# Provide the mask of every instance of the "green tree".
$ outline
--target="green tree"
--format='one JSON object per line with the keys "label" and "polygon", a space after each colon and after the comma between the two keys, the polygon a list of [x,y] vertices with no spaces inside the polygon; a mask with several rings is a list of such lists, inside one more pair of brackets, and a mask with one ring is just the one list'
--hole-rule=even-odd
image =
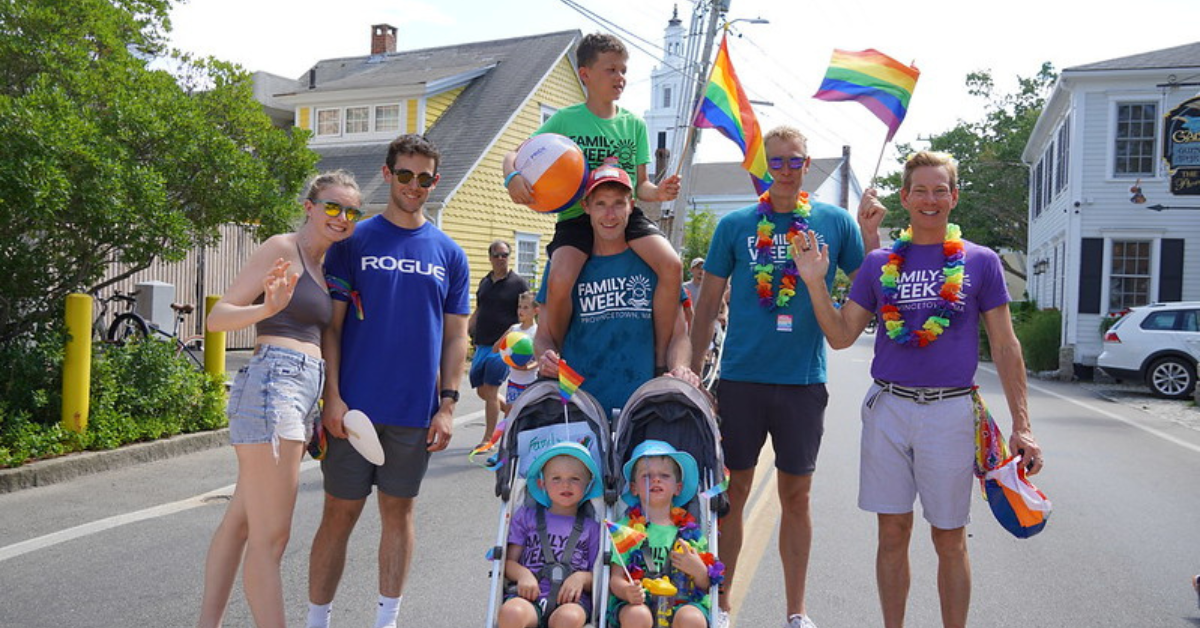
{"label": "green tree", "polygon": [[681,256],[686,272],[691,260],[697,257],[705,257],[708,253],[710,242],[716,226],[717,220],[716,216],[712,211],[693,208],[689,211],[684,230],[684,240]]}
{"label": "green tree", "polygon": [[[254,98],[249,73],[216,59],[193,59],[165,49],[170,0],[0,0],[0,222],[8,227],[0,235],[0,266],[7,274],[0,287],[0,344],[49,325],[61,316],[64,295],[77,291],[94,291],[150,266],[155,260],[179,261],[190,249],[216,240],[218,225],[234,221],[254,225],[263,236],[285,230],[298,211],[295,200],[318,157],[306,148],[307,132],[276,129]],[[99,284],[110,265],[120,263],[129,269],[121,276]]]}
{"label": "green tree", "polygon": [[[929,149],[951,153],[959,162],[960,201],[951,219],[961,226],[968,239],[995,249],[1025,250],[1028,224],[1028,166],[1021,161],[1021,156],[1057,75],[1048,61],[1033,78],[1018,77],[1018,88],[1012,93],[998,93],[990,71],[968,73],[966,84],[969,94],[985,100],[985,115],[978,121],[959,121],[953,128],[929,138]],[[901,171],[883,178],[881,187],[896,191],[882,200],[889,210],[885,225],[901,229],[908,223],[908,213],[900,206]],[[902,163],[917,150],[911,144],[897,144]],[[1022,277],[1026,276],[1024,268],[1012,268],[1002,259],[1007,270]]]}

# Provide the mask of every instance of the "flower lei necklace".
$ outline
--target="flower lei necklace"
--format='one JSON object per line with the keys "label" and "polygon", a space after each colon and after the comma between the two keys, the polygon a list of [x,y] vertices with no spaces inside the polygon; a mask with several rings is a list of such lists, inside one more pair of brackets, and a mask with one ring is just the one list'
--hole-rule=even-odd
{"label": "flower lei necklace", "polygon": [[[758,221],[754,275],[760,305],[768,310],[785,307],[796,292],[798,273],[794,260],[789,257],[783,267],[778,297],[774,295],[772,285],[775,268],[773,250],[774,243],[773,236],[775,227],[770,218],[773,209],[769,190],[760,195],[757,207]],[[808,192],[800,191],[796,208],[792,213],[792,221],[787,234],[787,241],[791,242],[794,237],[809,230],[807,219],[811,212]]]}
{"label": "flower lei necklace", "polygon": [[[701,539],[701,530],[694,516],[683,508],[673,507],[670,512],[671,524],[677,528],[677,537],[697,550]],[[724,580],[725,565],[709,552],[699,552],[700,557],[707,568],[709,578],[712,584],[721,584]],[[648,563],[642,549],[643,540],[629,554],[627,567],[635,580],[645,577],[645,567]],[[647,532],[648,521],[639,504],[627,512],[629,527],[644,534]],[[708,589],[696,588],[690,577],[687,577],[687,587],[680,587],[680,597],[699,601],[708,595]]]}
{"label": "flower lei necklace", "polygon": [[962,300],[965,256],[960,226],[948,223],[943,245],[944,265],[942,272],[943,284],[939,292],[939,299],[934,311],[919,330],[909,330],[896,305],[898,290],[897,283],[906,260],[905,255],[912,241],[912,226],[905,229],[893,245],[887,263],[882,268],[880,279],[883,295],[883,304],[881,311],[887,335],[898,344],[919,348],[927,346],[938,339],[949,325],[956,312],[954,305]]}

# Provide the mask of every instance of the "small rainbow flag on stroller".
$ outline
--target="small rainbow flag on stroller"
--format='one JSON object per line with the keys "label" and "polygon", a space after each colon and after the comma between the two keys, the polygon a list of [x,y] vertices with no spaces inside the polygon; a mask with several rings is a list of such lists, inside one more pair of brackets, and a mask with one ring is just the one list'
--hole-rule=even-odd
{"label": "small rainbow flag on stroller", "polygon": [[583,382],[585,378],[570,368],[564,359],[560,359],[558,367],[559,371],[559,381],[560,393],[563,404],[567,404]]}
{"label": "small rainbow flag on stroller", "polygon": [[614,547],[619,554],[623,554],[637,546],[640,542],[646,538],[646,534],[633,528],[605,520],[606,527],[612,539]]}

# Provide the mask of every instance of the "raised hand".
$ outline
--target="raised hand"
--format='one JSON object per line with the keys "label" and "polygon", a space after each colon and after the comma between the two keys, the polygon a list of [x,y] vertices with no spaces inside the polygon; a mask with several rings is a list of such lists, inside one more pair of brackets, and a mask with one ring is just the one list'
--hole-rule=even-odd
{"label": "raised hand", "polygon": [[285,308],[290,301],[300,277],[299,273],[294,273],[289,276],[287,272],[291,265],[290,261],[279,258],[275,262],[263,281],[263,302],[265,309],[269,312],[268,316],[272,316]]}
{"label": "raised hand", "polygon": [[659,194],[657,200],[660,202],[670,201],[677,198],[681,190],[681,175],[675,174],[661,180],[658,185]]}
{"label": "raised hand", "polygon": [[877,233],[878,230],[887,212],[887,208],[878,200],[878,191],[874,188],[869,188],[865,190],[860,202],[858,212],[858,221],[860,228],[863,233]]}
{"label": "raised hand", "polygon": [[823,283],[829,268],[828,245],[819,245],[815,232],[808,230],[800,233],[793,238],[791,252],[799,273],[806,284]]}

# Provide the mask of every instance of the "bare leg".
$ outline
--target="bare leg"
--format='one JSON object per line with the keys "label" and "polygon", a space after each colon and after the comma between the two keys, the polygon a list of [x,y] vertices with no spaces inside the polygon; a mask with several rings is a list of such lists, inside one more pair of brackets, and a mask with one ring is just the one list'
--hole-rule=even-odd
{"label": "bare leg", "polygon": [[365,504],[365,498],[360,500],[345,500],[334,497],[326,493],[322,518],[314,538],[310,554],[309,575],[309,602],[318,605],[328,604],[333,601],[345,564],[348,541]]}
{"label": "bare leg", "polygon": [[222,623],[243,556],[248,532],[248,525],[244,503],[245,499],[240,480],[221,522],[215,532],[206,559],[203,596],[198,628],[219,628]]}
{"label": "bare leg", "polygon": [[679,313],[682,284],[682,263],[677,254],[666,238],[659,236],[647,236],[630,241],[629,244],[643,261],[652,267],[656,273],[658,279],[653,298],[653,318],[655,333],[655,365],[666,365],[667,351]]}
{"label": "bare leg", "polygon": [[654,620],[648,606],[644,604],[637,605],[627,605],[621,608],[619,615],[619,623],[622,628],[651,628],[653,624]]}
{"label": "bare leg", "polygon": [[938,586],[943,624],[945,628],[962,628],[966,626],[969,609],[971,590],[971,575],[965,528],[946,530],[933,527],[931,533],[938,560]]}
{"label": "bare leg", "polygon": [[390,597],[399,597],[402,592],[411,563],[415,540],[414,507],[416,499],[393,497],[380,492],[378,496],[381,519],[381,535],[379,553],[379,563],[380,567],[379,582],[380,595]]}
{"label": "bare leg", "polygon": [[522,597],[515,597],[506,601],[501,607],[498,618],[498,628],[534,628],[538,625],[537,613],[532,603]]}
{"label": "bare leg", "polygon": [[485,403],[485,430],[481,442],[487,442],[490,438],[497,424],[502,408],[502,401],[499,392],[499,387],[493,385],[483,384],[476,389],[479,396]]}
{"label": "bare leg", "polygon": [[810,507],[810,497],[813,475],[794,475],[777,470],[778,489],[782,512],[781,516],[779,548],[784,574],[787,610],[788,616],[795,614],[806,615],[805,598],[807,569],[809,561],[812,536],[812,521]]}
{"label": "bare leg", "polygon": [[904,623],[907,598],[910,586],[909,547],[913,523],[913,513],[901,514],[878,514],[878,545],[876,561],[877,584],[885,628],[901,628]]}
{"label": "bare leg", "polygon": [[276,461],[270,444],[238,446],[239,467],[248,469],[248,481],[245,504],[249,526],[244,563],[243,586],[256,626],[286,628],[282,589],[281,564],[283,555],[290,537],[292,517],[297,496],[299,468],[305,444],[301,441],[279,440],[279,457]]}
{"label": "bare leg", "polygon": [[551,269],[547,279],[547,298],[546,307],[542,308],[540,324],[546,325],[555,346],[561,350],[573,308],[571,292],[588,255],[578,249],[566,246],[561,246],[555,250],[551,258]]}
{"label": "bare leg", "polygon": [[585,624],[587,616],[583,607],[577,603],[568,603],[559,606],[551,613],[548,623],[548,628],[582,628]]}
{"label": "bare leg", "polygon": [[730,601],[727,593],[731,589],[743,538],[744,510],[753,484],[754,468],[730,472],[730,484],[727,492],[730,502],[730,511],[721,521],[719,540],[719,555],[726,568],[725,574],[724,593],[720,596],[719,605],[725,611],[730,610]]}

